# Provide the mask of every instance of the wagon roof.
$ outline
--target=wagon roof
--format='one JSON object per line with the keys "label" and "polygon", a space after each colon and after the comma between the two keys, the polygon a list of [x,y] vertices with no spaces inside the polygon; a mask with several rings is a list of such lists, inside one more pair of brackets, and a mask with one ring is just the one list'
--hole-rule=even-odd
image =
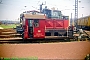
{"label": "wagon roof", "polygon": [[87,16],[79,18],[80,19],[82,19],[90,17],[90,15]]}

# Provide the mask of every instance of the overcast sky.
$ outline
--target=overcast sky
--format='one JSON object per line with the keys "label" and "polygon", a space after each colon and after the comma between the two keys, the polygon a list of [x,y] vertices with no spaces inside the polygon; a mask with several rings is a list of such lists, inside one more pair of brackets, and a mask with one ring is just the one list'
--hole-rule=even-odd
{"label": "overcast sky", "polygon": [[[0,4],[0,20],[7,20],[5,19],[10,20],[17,20],[19,17],[20,13],[26,10],[34,10],[39,9],[39,6],[41,3],[46,1],[46,5],[43,5],[44,8],[47,4],[47,6],[50,10],[53,6],[54,7],[57,9],[58,7],[58,10],[61,10],[64,16],[65,15],[70,15],[68,16],[72,17],[70,16],[72,12],[73,14],[73,18],[74,16],[74,9],[73,11],[74,7],[73,5],[75,5],[75,0],[2,0],[2,4]],[[90,15],[90,0],[78,0],[82,2],[79,3],[79,9],[78,13],[79,11],[79,16],[77,17],[82,17],[82,13],[84,17],[85,16]],[[26,6],[28,7],[25,7]],[[82,8],[83,7],[85,8]]]}

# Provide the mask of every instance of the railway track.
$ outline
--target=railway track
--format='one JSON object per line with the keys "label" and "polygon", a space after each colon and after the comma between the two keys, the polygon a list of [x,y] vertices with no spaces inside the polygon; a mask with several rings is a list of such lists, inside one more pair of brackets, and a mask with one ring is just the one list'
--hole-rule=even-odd
{"label": "railway track", "polygon": [[25,42],[20,39],[17,40],[0,40],[0,44],[6,44],[4,43],[10,44],[14,44],[23,43]]}
{"label": "railway track", "polygon": [[[30,39],[22,40],[24,39],[19,39],[13,40],[15,39],[7,40],[0,40],[0,44],[22,44],[31,43],[29,44],[38,43],[54,43],[58,42],[56,43],[63,42],[72,42],[77,41],[79,40],[69,39],[51,39],[45,38],[47,39]],[[90,40],[88,40],[83,39],[83,40],[80,41],[90,41]]]}
{"label": "railway track", "polygon": [[[23,41],[21,37],[20,36],[22,35],[17,34],[14,29],[4,29],[0,30],[0,44],[8,43],[11,44],[15,44],[28,43],[45,43],[58,42],[65,42],[78,41],[77,37],[79,36],[77,33],[73,39],[71,38],[69,38],[65,37],[67,38],[63,37],[62,38],[60,37],[53,37],[53,39],[50,35],[50,37],[46,37],[46,39],[28,39]],[[90,31],[84,30],[86,34],[87,32],[87,35],[90,36]],[[80,41],[85,41],[86,39],[84,38],[88,37],[86,36]],[[87,40],[88,40],[88,39],[87,39]],[[89,39],[89,40],[90,40],[90,39]]]}
{"label": "railway track", "polygon": [[48,39],[27,39],[25,40],[21,39],[17,39],[13,40],[15,39],[7,40],[0,40],[0,44],[16,44],[29,43],[48,43],[61,42],[70,42],[70,40],[58,39],[50,39],[46,38]]}

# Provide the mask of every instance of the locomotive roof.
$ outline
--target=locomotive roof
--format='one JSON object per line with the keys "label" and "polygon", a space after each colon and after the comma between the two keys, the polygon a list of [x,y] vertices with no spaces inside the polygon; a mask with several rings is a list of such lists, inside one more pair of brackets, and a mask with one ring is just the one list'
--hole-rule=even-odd
{"label": "locomotive roof", "polygon": [[21,18],[23,16],[27,19],[45,19],[45,16],[47,15],[40,13],[35,13],[31,12],[33,13],[24,13],[20,14]]}

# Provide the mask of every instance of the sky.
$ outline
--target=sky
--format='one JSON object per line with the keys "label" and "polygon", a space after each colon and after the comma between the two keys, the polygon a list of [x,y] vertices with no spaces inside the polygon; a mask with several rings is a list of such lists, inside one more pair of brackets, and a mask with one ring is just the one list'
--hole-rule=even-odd
{"label": "sky", "polygon": [[[43,5],[43,8],[46,6],[50,9],[54,7],[55,7],[55,9],[61,10],[63,15],[69,15],[67,16],[71,17],[71,12],[72,14],[73,19],[75,15],[74,13],[76,12],[74,11],[75,7],[74,4],[75,6],[75,0],[3,0],[2,1],[0,4],[0,20],[18,20],[19,16],[20,18],[20,13],[21,13],[26,10],[28,11],[29,10],[38,10],[39,9],[39,5],[43,2],[44,4],[45,2],[46,1],[46,5]],[[78,2],[78,16],[79,18],[82,17],[82,13],[84,17],[85,16],[86,16],[90,15],[90,0],[78,0],[82,2]],[[85,8],[82,8],[83,7]]]}

